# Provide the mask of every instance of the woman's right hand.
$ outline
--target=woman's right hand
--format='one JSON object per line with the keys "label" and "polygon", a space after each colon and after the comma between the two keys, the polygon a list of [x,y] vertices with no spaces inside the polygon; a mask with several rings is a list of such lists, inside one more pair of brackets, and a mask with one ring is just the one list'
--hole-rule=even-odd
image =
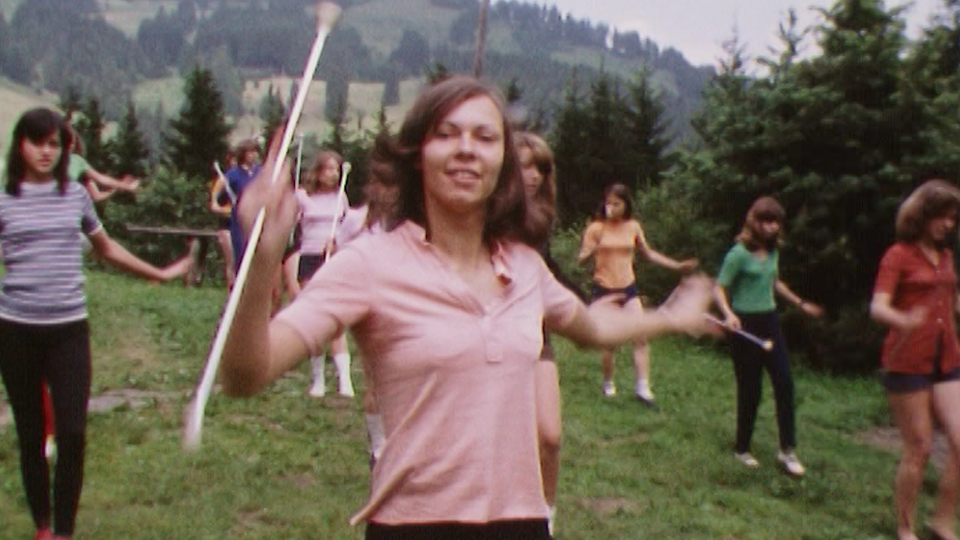
{"label": "woman's right hand", "polygon": [[676,331],[683,332],[693,335],[700,335],[706,333],[710,330],[710,324],[704,316],[713,298],[713,280],[701,275],[684,278],[667,300],[659,309],[671,322],[674,326]]}
{"label": "woman's right hand", "polygon": [[927,316],[927,308],[917,306],[909,311],[903,312],[897,327],[902,332],[907,333],[911,332],[924,323]]}
{"label": "woman's right hand", "polygon": [[729,329],[734,331],[742,329],[742,324],[739,318],[733,313],[730,313],[725,316],[723,324]]}

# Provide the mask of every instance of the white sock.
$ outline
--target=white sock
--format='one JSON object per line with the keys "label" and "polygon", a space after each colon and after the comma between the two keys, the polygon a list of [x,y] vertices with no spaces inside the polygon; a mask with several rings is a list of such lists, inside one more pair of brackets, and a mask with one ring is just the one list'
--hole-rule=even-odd
{"label": "white sock", "polygon": [[324,372],[325,362],[325,358],[323,354],[311,359],[311,368],[313,380],[309,393],[311,396],[318,397],[325,395],[325,377]]}
{"label": "white sock", "polygon": [[644,378],[638,378],[636,382],[635,392],[638,395],[648,399],[653,397],[648,381]]}
{"label": "white sock", "polygon": [[366,425],[370,442],[370,449],[371,453],[375,459],[379,459],[385,442],[385,433],[381,416],[378,412],[377,414],[365,414]]}
{"label": "white sock", "polygon": [[350,397],[355,396],[350,373],[351,355],[348,353],[335,354],[333,359],[338,373],[339,389],[339,394]]}

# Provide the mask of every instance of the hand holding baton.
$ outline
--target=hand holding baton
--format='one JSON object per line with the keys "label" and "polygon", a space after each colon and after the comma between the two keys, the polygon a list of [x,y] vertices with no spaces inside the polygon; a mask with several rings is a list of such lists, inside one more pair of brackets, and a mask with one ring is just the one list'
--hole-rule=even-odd
{"label": "hand holding baton", "polygon": [[[197,450],[200,444],[204,411],[211,392],[225,346],[260,236],[264,225],[265,214],[262,208],[257,216],[249,236],[245,252],[242,259],[235,284],[228,299],[224,314],[214,339],[201,380],[197,388],[195,396],[187,410],[182,443],[186,450]],[[317,35],[309,56],[292,110],[284,129],[280,149],[277,155],[270,181],[275,184],[283,168],[282,165],[293,139],[296,126],[300,116],[326,40],[340,16],[342,9],[333,2],[324,1],[317,4]]]}
{"label": "hand holding baton", "polygon": [[768,352],[772,351],[774,346],[773,340],[769,339],[764,339],[743,330],[730,327],[722,321],[706,313],[702,316],[707,320],[719,326],[725,330],[739,335],[748,341],[760,347],[764,350]]}

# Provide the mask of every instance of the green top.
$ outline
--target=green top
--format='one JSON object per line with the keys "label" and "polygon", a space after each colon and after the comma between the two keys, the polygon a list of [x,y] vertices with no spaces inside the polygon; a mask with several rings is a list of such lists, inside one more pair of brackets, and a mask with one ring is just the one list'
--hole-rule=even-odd
{"label": "green top", "polygon": [[67,175],[70,180],[75,181],[80,181],[81,177],[90,167],[86,160],[81,156],[77,154],[71,154],[69,157],[69,161]]}
{"label": "green top", "polygon": [[724,259],[717,282],[725,288],[733,311],[740,313],[759,313],[775,311],[776,307],[774,296],[774,286],[778,276],[778,251],[772,251],[765,258],[761,259],[746,249],[742,243],[738,242],[729,250]]}

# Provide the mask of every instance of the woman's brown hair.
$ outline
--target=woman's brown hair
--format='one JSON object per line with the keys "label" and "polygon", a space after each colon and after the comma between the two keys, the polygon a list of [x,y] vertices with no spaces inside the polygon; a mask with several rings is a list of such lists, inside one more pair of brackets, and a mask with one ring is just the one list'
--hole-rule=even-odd
{"label": "woman's brown hair", "polygon": [[319,192],[321,187],[319,179],[319,172],[331,158],[337,161],[338,174],[342,173],[342,168],[344,161],[341,155],[335,151],[327,150],[322,150],[314,158],[304,178],[303,188],[306,192],[311,194]]}
{"label": "woman's brown hair", "polygon": [[785,218],[785,211],[781,204],[774,198],[769,196],[763,196],[754,201],[747,213],[742,229],[735,240],[741,242],[750,251],[755,251],[761,248],[772,251],[778,247],[780,239],[779,232],[774,238],[764,238],[760,226],[764,222],[776,221],[782,225]]}
{"label": "woman's brown hair", "polygon": [[925,182],[915,189],[900,206],[896,218],[896,235],[898,240],[905,242],[916,242],[922,238],[927,224],[931,219],[944,216],[950,213],[960,211],[960,189],[942,179],[935,179]]}
{"label": "woman's brown hair", "polygon": [[557,190],[554,155],[546,141],[538,135],[531,132],[524,131],[515,133],[516,148],[526,148],[530,150],[534,165],[541,175],[543,179],[537,190],[528,201],[528,211],[531,215],[531,219],[541,223],[542,226],[548,233],[556,221],[556,206]]}
{"label": "woman's brown hair", "polygon": [[394,215],[385,220],[394,227],[408,220],[427,228],[422,173],[418,168],[423,145],[439,123],[458,106],[471,99],[479,97],[489,98],[499,110],[504,132],[504,158],[497,184],[488,201],[484,240],[490,243],[504,239],[516,240],[535,246],[546,234],[546,228],[527,211],[523,186],[514,143],[513,133],[506,121],[504,100],[497,89],[473,77],[457,76],[441,81],[426,89],[408,112],[397,136],[382,133],[375,142],[370,161],[370,180],[399,188],[399,195]]}

